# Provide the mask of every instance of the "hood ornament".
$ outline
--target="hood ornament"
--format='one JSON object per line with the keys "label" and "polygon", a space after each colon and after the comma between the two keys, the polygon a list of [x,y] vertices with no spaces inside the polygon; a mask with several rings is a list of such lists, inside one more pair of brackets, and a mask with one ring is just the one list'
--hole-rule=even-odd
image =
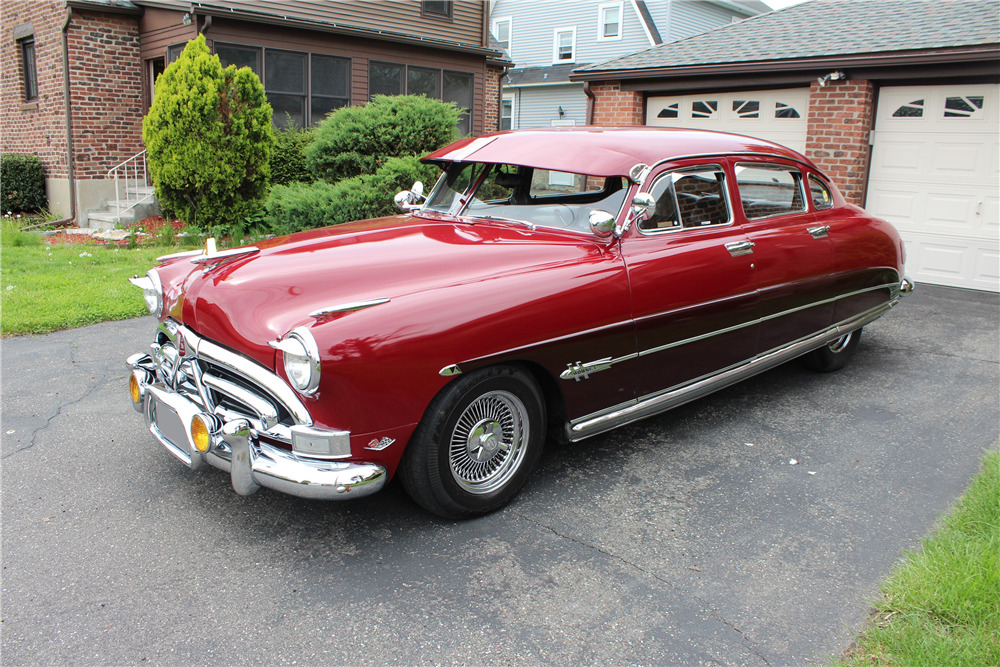
{"label": "hood ornament", "polygon": [[216,241],[214,237],[209,237],[206,241],[206,246],[204,251],[199,255],[192,257],[191,262],[197,264],[206,265],[206,271],[223,261],[240,257],[252,254],[259,252],[259,248],[251,246],[218,251],[216,245]]}

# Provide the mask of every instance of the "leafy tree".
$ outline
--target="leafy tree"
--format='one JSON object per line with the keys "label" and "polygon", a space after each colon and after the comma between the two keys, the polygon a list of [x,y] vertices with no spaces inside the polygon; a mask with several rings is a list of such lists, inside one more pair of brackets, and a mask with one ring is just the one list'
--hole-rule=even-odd
{"label": "leafy tree", "polygon": [[364,106],[343,107],[330,114],[316,129],[314,141],[304,150],[309,169],[319,178],[331,182],[364,174],[373,174],[390,157],[424,155],[455,140],[459,112],[454,103],[448,103],[422,96],[390,96],[376,95],[370,103]]}
{"label": "leafy tree", "polygon": [[153,103],[143,123],[143,139],[147,147],[149,168],[156,188],[156,196],[165,211],[182,219],[196,229],[207,229],[217,234],[225,235],[244,226],[247,219],[259,211],[268,192],[269,158],[274,141],[271,106],[267,103],[261,80],[248,68],[222,67],[219,58],[210,54],[202,35],[188,43],[180,57],[157,78]]}

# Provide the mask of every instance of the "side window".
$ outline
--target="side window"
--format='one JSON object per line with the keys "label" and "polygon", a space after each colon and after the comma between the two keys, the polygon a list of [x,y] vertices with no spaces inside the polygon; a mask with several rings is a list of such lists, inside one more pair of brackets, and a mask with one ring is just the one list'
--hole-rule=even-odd
{"label": "side window", "polygon": [[826,184],[820,179],[811,173],[808,178],[809,187],[813,205],[818,210],[822,210],[832,208],[833,204],[833,199],[830,190]]}
{"label": "side window", "polygon": [[726,224],[730,221],[729,207],[726,195],[725,174],[721,167],[713,165],[669,172],[658,177],[649,191],[656,201],[653,213],[639,224],[639,230],[647,232],[655,232],[674,229]]}
{"label": "side window", "polygon": [[801,174],[797,168],[779,165],[749,164],[737,164],[735,169],[737,184],[744,212],[750,220],[805,211],[806,207],[801,188]]}

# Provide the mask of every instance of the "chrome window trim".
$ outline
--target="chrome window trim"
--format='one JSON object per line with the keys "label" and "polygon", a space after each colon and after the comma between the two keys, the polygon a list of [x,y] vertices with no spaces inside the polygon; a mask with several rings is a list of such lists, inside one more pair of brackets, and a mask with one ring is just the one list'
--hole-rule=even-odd
{"label": "chrome window trim", "polygon": [[[742,163],[737,161],[733,164],[733,168],[736,188],[740,198],[741,209],[748,222],[756,222],[786,215],[795,215],[810,212],[810,206],[807,196],[811,202],[811,191],[806,192],[804,186],[805,176],[800,168],[783,165],[779,163],[768,163],[760,162]],[[799,174],[796,183],[802,203],[801,209],[784,211],[752,218],[747,213],[744,204],[743,192],[740,188],[739,176],[735,169],[740,167],[755,168],[767,170],[793,172]]]}
{"label": "chrome window trim", "polygon": [[640,225],[634,225],[642,236],[656,236],[664,234],[671,234],[679,232],[706,229],[717,229],[731,227],[735,225],[735,217],[728,186],[728,176],[723,165],[712,163],[705,163],[701,164],[685,166],[667,170],[657,175],[645,192],[650,193],[660,179],[673,173],[688,171],[701,171],[707,169],[714,169],[722,173],[724,177],[722,186],[727,206],[728,218],[727,222],[715,224],[704,225],[696,227],[684,227],[682,223],[680,227],[651,230],[643,230]]}

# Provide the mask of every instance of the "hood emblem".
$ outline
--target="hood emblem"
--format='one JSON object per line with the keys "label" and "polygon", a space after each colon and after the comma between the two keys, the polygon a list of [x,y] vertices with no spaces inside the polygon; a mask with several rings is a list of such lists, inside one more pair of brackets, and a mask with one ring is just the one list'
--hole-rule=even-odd
{"label": "hood emblem", "polygon": [[319,320],[327,319],[336,315],[343,313],[355,311],[390,302],[388,297],[380,297],[367,300],[341,304],[334,306],[320,309],[309,313],[309,317]]}

